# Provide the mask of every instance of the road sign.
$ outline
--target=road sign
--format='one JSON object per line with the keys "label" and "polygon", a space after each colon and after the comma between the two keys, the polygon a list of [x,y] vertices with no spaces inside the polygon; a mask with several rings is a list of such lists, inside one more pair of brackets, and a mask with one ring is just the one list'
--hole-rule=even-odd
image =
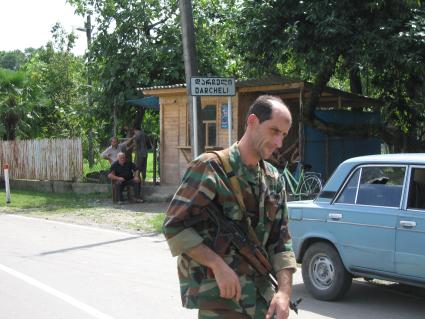
{"label": "road sign", "polygon": [[190,88],[190,96],[233,96],[235,95],[235,78],[211,77],[191,77]]}

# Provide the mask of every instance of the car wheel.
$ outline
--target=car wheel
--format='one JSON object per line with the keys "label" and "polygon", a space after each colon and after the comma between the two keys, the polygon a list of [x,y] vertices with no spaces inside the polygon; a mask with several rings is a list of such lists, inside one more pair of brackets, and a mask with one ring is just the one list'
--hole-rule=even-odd
{"label": "car wheel", "polygon": [[303,258],[302,265],[302,276],[306,287],[313,297],[320,300],[336,300],[342,298],[351,286],[352,281],[352,277],[348,271],[345,268],[338,253],[334,247],[326,243],[320,242],[312,245],[308,248]]}

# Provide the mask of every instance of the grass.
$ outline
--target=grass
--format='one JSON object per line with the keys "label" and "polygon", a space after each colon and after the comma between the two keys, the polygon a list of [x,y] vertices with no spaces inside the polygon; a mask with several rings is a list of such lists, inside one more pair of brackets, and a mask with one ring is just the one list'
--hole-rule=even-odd
{"label": "grass", "polygon": [[86,174],[103,170],[109,170],[110,165],[108,161],[100,158],[95,158],[95,162],[93,166],[90,169],[89,164],[87,159],[84,159],[83,162],[83,176],[86,176]]}
{"label": "grass", "polygon": [[147,203],[135,205],[113,205],[109,193],[95,194],[79,194],[69,193],[65,194],[57,193],[47,193],[24,190],[13,190],[11,196],[11,204],[5,204],[5,193],[3,189],[0,192],[0,213],[4,213],[22,215],[85,225],[90,225],[135,233],[160,233],[165,216],[164,212],[168,203]]}
{"label": "grass", "polygon": [[[58,193],[47,193],[24,190],[14,190],[11,196],[11,203],[6,206],[5,200],[0,201],[0,207],[6,207],[21,209],[43,209],[51,211],[61,211],[69,209],[75,209],[92,207],[97,205],[102,200],[109,198],[110,194],[84,194],[64,193],[66,194]],[[0,198],[5,198],[5,192],[0,190]]]}
{"label": "grass", "polygon": [[159,213],[161,214],[157,214],[150,219],[149,218],[148,225],[150,226],[153,231],[158,233],[162,232],[162,227],[165,217],[165,213]]}
{"label": "grass", "polygon": [[[90,169],[87,159],[84,159],[83,166],[83,176],[86,176],[86,174],[103,170],[109,170],[110,166],[109,162],[103,159],[99,158],[95,159],[95,164]],[[149,181],[153,181],[153,152],[149,152],[148,155],[147,161],[146,180]],[[159,176],[158,171],[158,166],[157,169],[157,180]]]}

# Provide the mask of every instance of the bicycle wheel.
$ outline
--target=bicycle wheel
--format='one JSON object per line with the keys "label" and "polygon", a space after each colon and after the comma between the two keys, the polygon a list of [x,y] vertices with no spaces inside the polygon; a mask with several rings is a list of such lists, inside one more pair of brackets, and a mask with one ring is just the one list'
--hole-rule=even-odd
{"label": "bicycle wheel", "polygon": [[302,200],[315,199],[320,192],[322,188],[322,183],[319,177],[315,175],[306,175],[300,187],[299,193],[300,191],[300,196]]}

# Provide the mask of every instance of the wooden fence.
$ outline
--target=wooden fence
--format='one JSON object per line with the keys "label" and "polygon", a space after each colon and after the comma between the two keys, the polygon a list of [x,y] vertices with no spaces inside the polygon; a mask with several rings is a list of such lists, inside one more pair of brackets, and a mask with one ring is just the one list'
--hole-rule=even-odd
{"label": "wooden fence", "polygon": [[74,181],[82,177],[83,169],[83,165],[82,146],[81,139],[44,139],[40,140],[27,140],[5,141],[0,141],[0,159],[1,171],[0,175],[3,176],[3,165],[7,163],[9,166],[9,175],[11,179],[51,180]]}

